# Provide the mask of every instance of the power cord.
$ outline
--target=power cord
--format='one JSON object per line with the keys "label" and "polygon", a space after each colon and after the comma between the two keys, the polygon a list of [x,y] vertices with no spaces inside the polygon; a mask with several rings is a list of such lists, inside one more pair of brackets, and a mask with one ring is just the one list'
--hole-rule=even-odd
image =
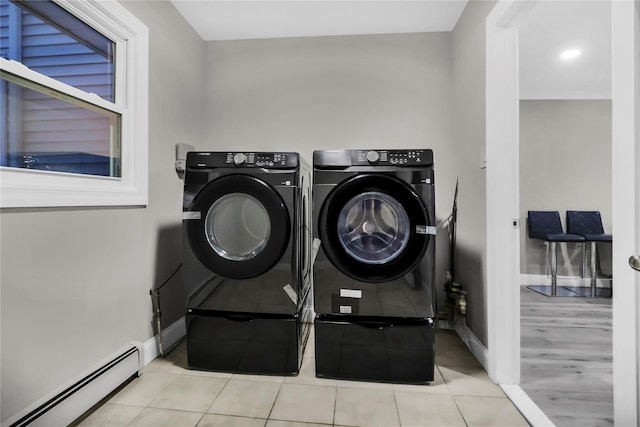
{"label": "power cord", "polygon": [[161,318],[160,301],[160,296],[159,292],[161,288],[165,286],[177,273],[181,268],[183,264],[181,261],[178,266],[174,271],[161,285],[154,289],[150,289],[149,293],[152,298],[152,302],[154,310],[154,316],[156,320],[156,325],[158,336],[159,353],[162,357],[165,355],[163,347],[162,338]]}

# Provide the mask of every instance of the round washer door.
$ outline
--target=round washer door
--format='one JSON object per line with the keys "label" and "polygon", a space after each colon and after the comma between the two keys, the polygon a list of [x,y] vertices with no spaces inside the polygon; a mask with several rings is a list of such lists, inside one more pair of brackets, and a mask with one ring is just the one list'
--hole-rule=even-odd
{"label": "round washer door", "polygon": [[335,188],[328,196],[321,209],[318,227],[323,247],[329,259],[343,273],[357,280],[369,282],[382,282],[396,279],[408,273],[423,256],[429,241],[429,236],[418,230],[425,230],[431,223],[423,203],[415,191],[406,183],[390,175],[372,174],[365,174],[352,177]]}
{"label": "round washer door", "polygon": [[256,177],[247,175],[227,175],[210,182],[194,198],[190,211],[200,212],[200,219],[186,221],[186,232],[191,248],[200,261],[212,271],[224,277],[235,279],[244,279],[257,276],[269,270],[279,261],[287,247],[290,236],[290,215],[282,198],[272,186]]}

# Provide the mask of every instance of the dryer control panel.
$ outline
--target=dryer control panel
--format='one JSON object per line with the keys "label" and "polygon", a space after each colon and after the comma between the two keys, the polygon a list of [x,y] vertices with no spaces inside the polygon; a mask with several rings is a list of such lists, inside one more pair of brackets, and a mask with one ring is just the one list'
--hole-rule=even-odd
{"label": "dryer control panel", "polygon": [[431,150],[415,150],[353,150],[351,154],[351,165],[389,165],[404,166],[429,165],[432,163]]}
{"label": "dryer control panel", "polygon": [[353,166],[397,166],[420,167],[428,167],[433,166],[433,153],[431,149],[376,149],[362,150],[327,150],[314,152],[314,166],[321,167],[335,168]]}
{"label": "dryer control panel", "polygon": [[297,167],[299,162],[299,153],[287,152],[191,152],[187,153],[187,167],[204,168],[237,167],[251,167],[275,169],[288,169]]}

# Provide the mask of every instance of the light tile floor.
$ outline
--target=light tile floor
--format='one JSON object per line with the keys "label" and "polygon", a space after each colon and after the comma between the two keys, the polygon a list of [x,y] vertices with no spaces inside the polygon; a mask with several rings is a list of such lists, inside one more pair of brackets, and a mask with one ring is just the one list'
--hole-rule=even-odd
{"label": "light tile floor", "polygon": [[166,356],[155,360],[144,368],[140,377],[136,378],[76,425],[83,427],[101,426],[204,427],[325,427],[329,426],[398,427],[436,426],[441,427],[470,426],[529,426],[526,421],[497,385],[491,380],[454,331],[439,330],[436,335],[436,380],[428,385],[415,385],[374,383],[315,378],[313,331],[307,346],[300,375],[293,377],[256,376],[190,370],[186,368],[186,346],[184,342]]}

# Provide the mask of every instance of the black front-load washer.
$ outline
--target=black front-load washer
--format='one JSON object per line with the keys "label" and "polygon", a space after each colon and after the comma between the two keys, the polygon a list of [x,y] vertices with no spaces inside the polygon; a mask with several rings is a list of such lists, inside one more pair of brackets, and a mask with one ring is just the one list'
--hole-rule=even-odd
{"label": "black front-load washer", "polygon": [[388,150],[338,150],[313,152],[313,209],[314,237],[321,241],[313,268],[316,352],[316,372],[317,376],[348,379],[419,383],[433,380],[435,297],[435,218],[433,152],[427,149],[392,149]]}
{"label": "black front-load washer", "polygon": [[309,332],[311,271],[310,197],[310,167],[297,153],[269,152],[190,152],[187,156],[184,187],[183,210],[183,263],[184,279],[187,290],[187,349],[188,363],[191,368],[231,372],[289,375],[298,373],[304,348]]}

